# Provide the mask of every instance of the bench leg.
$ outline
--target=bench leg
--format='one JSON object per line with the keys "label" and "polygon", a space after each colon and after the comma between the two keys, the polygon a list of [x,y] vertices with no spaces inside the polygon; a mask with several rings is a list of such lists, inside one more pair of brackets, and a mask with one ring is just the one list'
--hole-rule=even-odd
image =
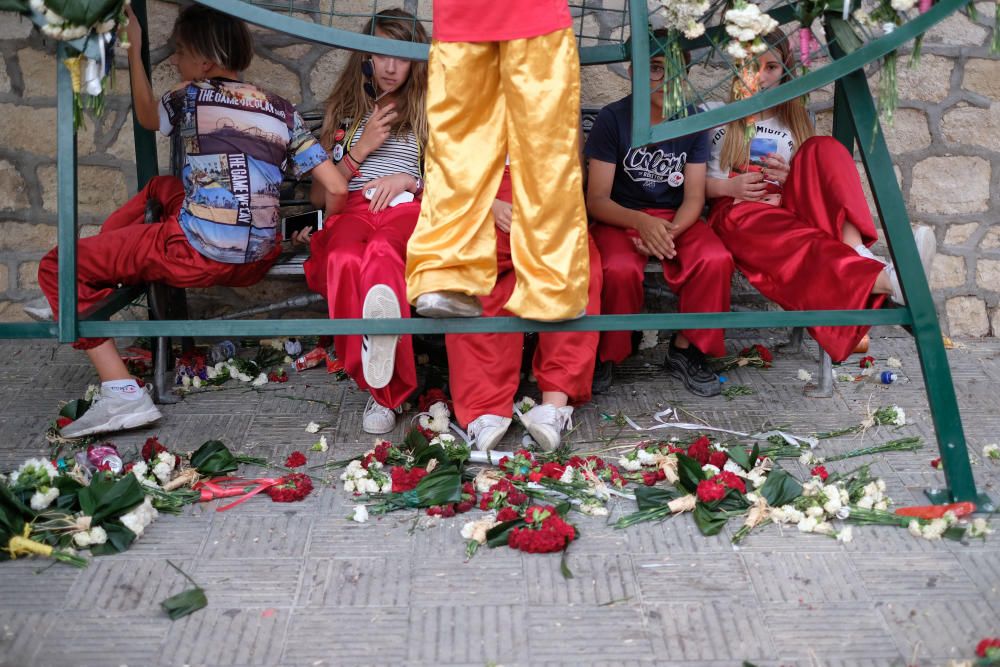
{"label": "bench leg", "polygon": [[817,398],[828,398],[832,396],[833,392],[833,383],[832,360],[828,353],[821,348],[821,357],[819,361],[818,376],[818,384],[807,386],[804,392],[807,396]]}
{"label": "bench leg", "polygon": [[[156,337],[153,343],[153,364],[154,368],[153,387],[153,398],[156,403],[165,404],[176,403],[181,399],[173,391],[172,360],[172,342],[170,337]],[[170,306],[171,288],[165,284],[157,283],[148,285],[147,292],[151,318],[155,320],[170,319],[171,310]]]}
{"label": "bench leg", "polygon": [[791,332],[787,341],[778,344],[776,347],[794,352],[798,352],[803,348],[805,327],[794,327]]}

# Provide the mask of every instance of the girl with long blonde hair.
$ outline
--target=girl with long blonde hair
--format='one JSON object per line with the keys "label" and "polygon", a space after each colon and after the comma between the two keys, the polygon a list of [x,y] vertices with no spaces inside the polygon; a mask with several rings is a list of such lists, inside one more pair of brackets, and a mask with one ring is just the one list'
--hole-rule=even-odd
{"label": "girl with long blonde hair", "polygon": [[[409,316],[404,276],[406,245],[419,216],[423,185],[421,163],[427,136],[425,104],[427,63],[388,56],[354,52],[326,101],[320,140],[348,182],[348,200],[343,212],[327,217],[323,229],[311,236],[311,256],[304,266],[309,287],[327,297],[330,318],[396,318]],[[362,430],[376,435],[392,431],[401,404],[417,387],[411,336],[336,336],[334,345],[347,373],[371,396],[362,418]],[[380,38],[426,43],[429,37],[414,16],[400,8],[380,11],[363,30]],[[314,186],[310,199],[318,206],[324,194]],[[299,240],[310,238],[307,231]]]}
{"label": "girl with long blonde hair", "polygon": [[[878,236],[851,153],[833,137],[817,136],[801,98],[794,98],[749,118],[737,120],[711,131],[711,151],[706,188],[711,207],[709,222],[731,253],[738,268],[761,293],[787,310],[840,310],[878,308],[888,298],[901,304],[903,297],[894,268],[868,250]],[[795,64],[785,36],[779,29],[764,37],[770,49],[757,56],[755,72],[751,76],[735,77],[733,83],[733,98],[755,94],[790,80]],[[834,361],[841,361],[852,353],[870,326],[812,327],[809,332]],[[915,233],[925,272],[929,271],[935,245],[929,228],[921,227]]]}

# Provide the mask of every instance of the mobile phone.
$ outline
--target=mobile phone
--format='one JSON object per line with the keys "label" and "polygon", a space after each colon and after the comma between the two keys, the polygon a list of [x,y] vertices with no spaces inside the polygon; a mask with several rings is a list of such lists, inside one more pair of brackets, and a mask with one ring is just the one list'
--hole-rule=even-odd
{"label": "mobile phone", "polygon": [[[414,195],[408,191],[404,190],[391,200],[388,204],[389,207],[394,207],[400,204],[412,202],[414,199]],[[375,188],[368,188],[363,192],[366,199],[371,200],[375,193]]]}
{"label": "mobile phone", "polygon": [[318,210],[314,210],[309,212],[286,217],[282,219],[282,237],[289,240],[292,236],[308,226],[313,227],[313,232],[323,229],[323,220],[322,211]]}

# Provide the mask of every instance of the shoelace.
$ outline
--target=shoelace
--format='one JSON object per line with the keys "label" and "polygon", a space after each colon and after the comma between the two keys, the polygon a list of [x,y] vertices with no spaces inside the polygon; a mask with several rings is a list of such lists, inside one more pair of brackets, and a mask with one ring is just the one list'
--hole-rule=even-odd
{"label": "shoelace", "polygon": [[[535,406],[526,413],[522,413],[516,404],[513,409],[522,423],[527,429],[530,424],[536,424],[549,421],[548,417],[554,410],[556,426],[560,431],[573,428],[572,412],[572,408],[566,409],[547,404],[541,404]],[[536,418],[526,416],[531,412],[540,408],[540,413],[547,416]]]}

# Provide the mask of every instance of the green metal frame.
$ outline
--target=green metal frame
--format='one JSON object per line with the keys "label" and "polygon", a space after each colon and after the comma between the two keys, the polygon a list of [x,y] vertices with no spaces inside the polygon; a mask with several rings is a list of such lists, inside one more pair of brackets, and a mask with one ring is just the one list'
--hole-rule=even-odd
{"label": "green metal frame", "polygon": [[[131,294],[81,318],[76,313],[76,141],[72,117],[72,91],[61,48],[57,70],[58,227],[61,319],[58,323],[0,323],[0,336],[10,338],[56,338],[69,343],[81,336],[262,336],[318,334],[392,334],[623,330],[671,328],[741,328],[876,324],[902,325],[911,329],[916,340],[948,488],[927,492],[934,501],[974,501],[984,510],[992,510],[992,502],[975,488],[954,388],[929,287],[923,274],[905,208],[862,66],[898,48],[966,4],[971,0],[941,0],[930,11],[851,53],[835,52],[835,62],[742,102],[649,127],[648,40],[634,39],[630,55],[621,44],[580,48],[582,64],[619,62],[631,57],[633,65],[633,145],[647,144],[707,129],[762,110],[835,81],[834,134],[851,151],[857,142],[885,228],[887,241],[909,304],[905,308],[880,310],[685,313],[590,316],[563,323],[542,323],[515,318],[360,320],[294,319],[272,320],[218,320],[100,321],[131,298]],[[415,59],[427,59],[427,46],[362,35],[285,16],[236,0],[200,0],[205,4],[255,24],[332,46]],[[157,172],[153,134],[134,124],[137,167],[140,187]],[[644,2],[630,2],[630,19],[633,35],[648,28]],[[143,27],[146,23],[145,0],[133,0],[132,6]],[[773,13],[783,24],[795,17],[786,6]],[[148,72],[148,47],[142,54]]]}

